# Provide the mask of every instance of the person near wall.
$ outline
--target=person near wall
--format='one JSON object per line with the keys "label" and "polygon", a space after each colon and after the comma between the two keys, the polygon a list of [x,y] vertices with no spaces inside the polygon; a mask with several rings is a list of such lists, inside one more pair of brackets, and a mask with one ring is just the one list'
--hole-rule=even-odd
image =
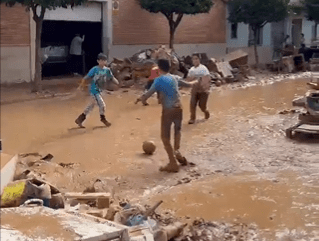
{"label": "person near wall", "polygon": [[73,73],[76,74],[84,74],[83,71],[83,57],[82,44],[84,41],[85,37],[84,34],[82,38],[81,39],[80,34],[76,34],[71,43],[70,49],[70,53],[71,59],[70,58]]}
{"label": "person near wall", "polygon": [[300,42],[301,47],[303,44],[305,44],[305,38],[303,33],[301,33]]}

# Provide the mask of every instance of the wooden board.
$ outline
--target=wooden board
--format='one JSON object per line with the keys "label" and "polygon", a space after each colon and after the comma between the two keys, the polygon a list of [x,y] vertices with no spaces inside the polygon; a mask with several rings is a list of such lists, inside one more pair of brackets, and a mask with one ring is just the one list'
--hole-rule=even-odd
{"label": "wooden board", "polygon": [[[13,180],[16,168],[16,166],[18,159],[18,155],[16,155],[13,157],[8,161],[7,161],[9,157],[7,156],[9,155],[3,155],[5,154],[1,153],[1,195],[5,186],[6,186]],[[3,167],[2,164],[4,161],[5,165]]]}
{"label": "wooden board", "polygon": [[222,75],[222,77],[227,78],[232,78],[234,77],[231,71],[231,67],[228,62],[219,62],[217,63],[216,63],[218,70]]}
{"label": "wooden board", "polygon": [[96,193],[88,193],[74,192],[64,193],[65,198],[74,199],[89,199],[106,198],[111,198],[111,194],[109,193],[104,193],[100,192]]}
{"label": "wooden board", "polygon": [[301,125],[297,128],[294,130],[297,132],[305,132],[310,133],[319,134],[319,125],[313,125],[303,124]]}

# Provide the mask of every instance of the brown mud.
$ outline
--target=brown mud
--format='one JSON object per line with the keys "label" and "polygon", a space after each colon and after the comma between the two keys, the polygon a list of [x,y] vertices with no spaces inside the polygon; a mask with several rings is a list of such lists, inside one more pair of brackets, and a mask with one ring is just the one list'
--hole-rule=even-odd
{"label": "brown mud", "polygon": [[[58,98],[5,105],[1,106],[1,130],[4,152],[11,154],[27,152],[50,153],[54,155],[53,163],[75,163],[74,168],[64,168],[59,165],[53,167],[45,163],[37,167],[50,182],[64,191],[82,191],[97,178],[101,179],[105,189],[115,193],[115,198],[122,198],[147,203],[152,203],[160,199],[165,200],[162,209],[169,209],[189,223],[198,217],[213,221],[256,223],[268,240],[274,240],[282,235],[303,235],[308,238],[318,236],[319,224],[319,143],[316,137],[306,137],[300,140],[290,140],[285,137],[284,130],[298,122],[298,114],[278,115],[280,111],[293,108],[291,102],[297,96],[304,95],[307,90],[306,79],[290,79],[270,85],[232,90],[226,87],[214,89],[209,99],[210,119],[204,122],[202,113],[198,110],[198,122],[194,125],[187,125],[189,114],[189,91],[183,90],[184,117],[182,135],[182,152],[196,167],[182,167],[178,174],[159,173],[158,168],[167,163],[167,157],[160,140],[160,119],[161,109],[155,97],[149,101],[150,106],[135,105],[134,102],[140,91],[131,90],[127,92],[121,90],[106,96],[106,116],[113,125],[109,128],[102,128],[96,108],[85,123],[86,129],[77,129],[74,120],[81,113],[87,102],[87,96],[83,95],[72,98]],[[154,155],[148,157],[142,153],[142,143],[146,140],[152,140],[158,145]]]}

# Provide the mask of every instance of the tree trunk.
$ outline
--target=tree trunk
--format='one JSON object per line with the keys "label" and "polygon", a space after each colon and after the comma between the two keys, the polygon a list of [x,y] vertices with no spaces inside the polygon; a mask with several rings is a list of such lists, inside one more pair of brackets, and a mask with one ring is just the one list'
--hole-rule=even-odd
{"label": "tree trunk", "polygon": [[32,89],[32,92],[37,92],[42,91],[42,72],[41,53],[41,36],[43,19],[39,19],[35,21],[36,23],[36,30],[35,49],[35,72]]}
{"label": "tree trunk", "polygon": [[174,45],[175,29],[173,25],[172,27],[170,23],[170,35],[169,48],[171,49],[175,48],[173,47]]}
{"label": "tree trunk", "polygon": [[259,60],[257,48],[257,29],[253,29],[254,37],[254,46],[255,60],[257,66],[259,64]]}
{"label": "tree trunk", "polygon": [[174,48],[174,38],[176,30],[183,17],[183,14],[181,13],[178,14],[176,20],[174,20],[174,13],[170,13],[170,14],[163,12],[162,12],[167,19],[169,23],[170,34],[169,47],[169,48],[173,50]]}

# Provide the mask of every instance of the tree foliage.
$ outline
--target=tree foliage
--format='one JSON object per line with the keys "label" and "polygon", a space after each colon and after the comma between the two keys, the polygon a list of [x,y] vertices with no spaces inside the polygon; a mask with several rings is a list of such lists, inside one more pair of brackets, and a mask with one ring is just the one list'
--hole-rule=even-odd
{"label": "tree foliage", "polygon": [[305,6],[305,10],[307,19],[311,21],[315,21],[315,22],[319,23],[319,0],[304,0],[303,2]]}
{"label": "tree foliage", "polygon": [[284,0],[266,0],[268,1],[262,0],[232,0],[229,2],[230,6],[230,12],[228,20],[233,23],[242,23],[249,24],[253,27],[254,26],[260,28],[271,22],[278,22],[286,18],[288,13],[288,2],[290,1]]}
{"label": "tree foliage", "polygon": [[230,9],[228,20],[232,23],[239,23],[250,24],[251,28],[254,33],[254,38],[255,54],[256,62],[258,65],[257,42],[257,32],[262,28],[268,23],[274,22],[278,22],[285,19],[288,14],[288,6],[289,0],[230,0],[229,3],[229,11]]}
{"label": "tree foliage", "polygon": [[213,6],[213,0],[136,0],[139,5],[144,9],[152,13],[162,13],[167,19],[169,23],[170,31],[170,48],[173,48],[174,36],[176,30],[184,15],[185,14],[189,15],[193,15],[203,13],[208,13]]}

